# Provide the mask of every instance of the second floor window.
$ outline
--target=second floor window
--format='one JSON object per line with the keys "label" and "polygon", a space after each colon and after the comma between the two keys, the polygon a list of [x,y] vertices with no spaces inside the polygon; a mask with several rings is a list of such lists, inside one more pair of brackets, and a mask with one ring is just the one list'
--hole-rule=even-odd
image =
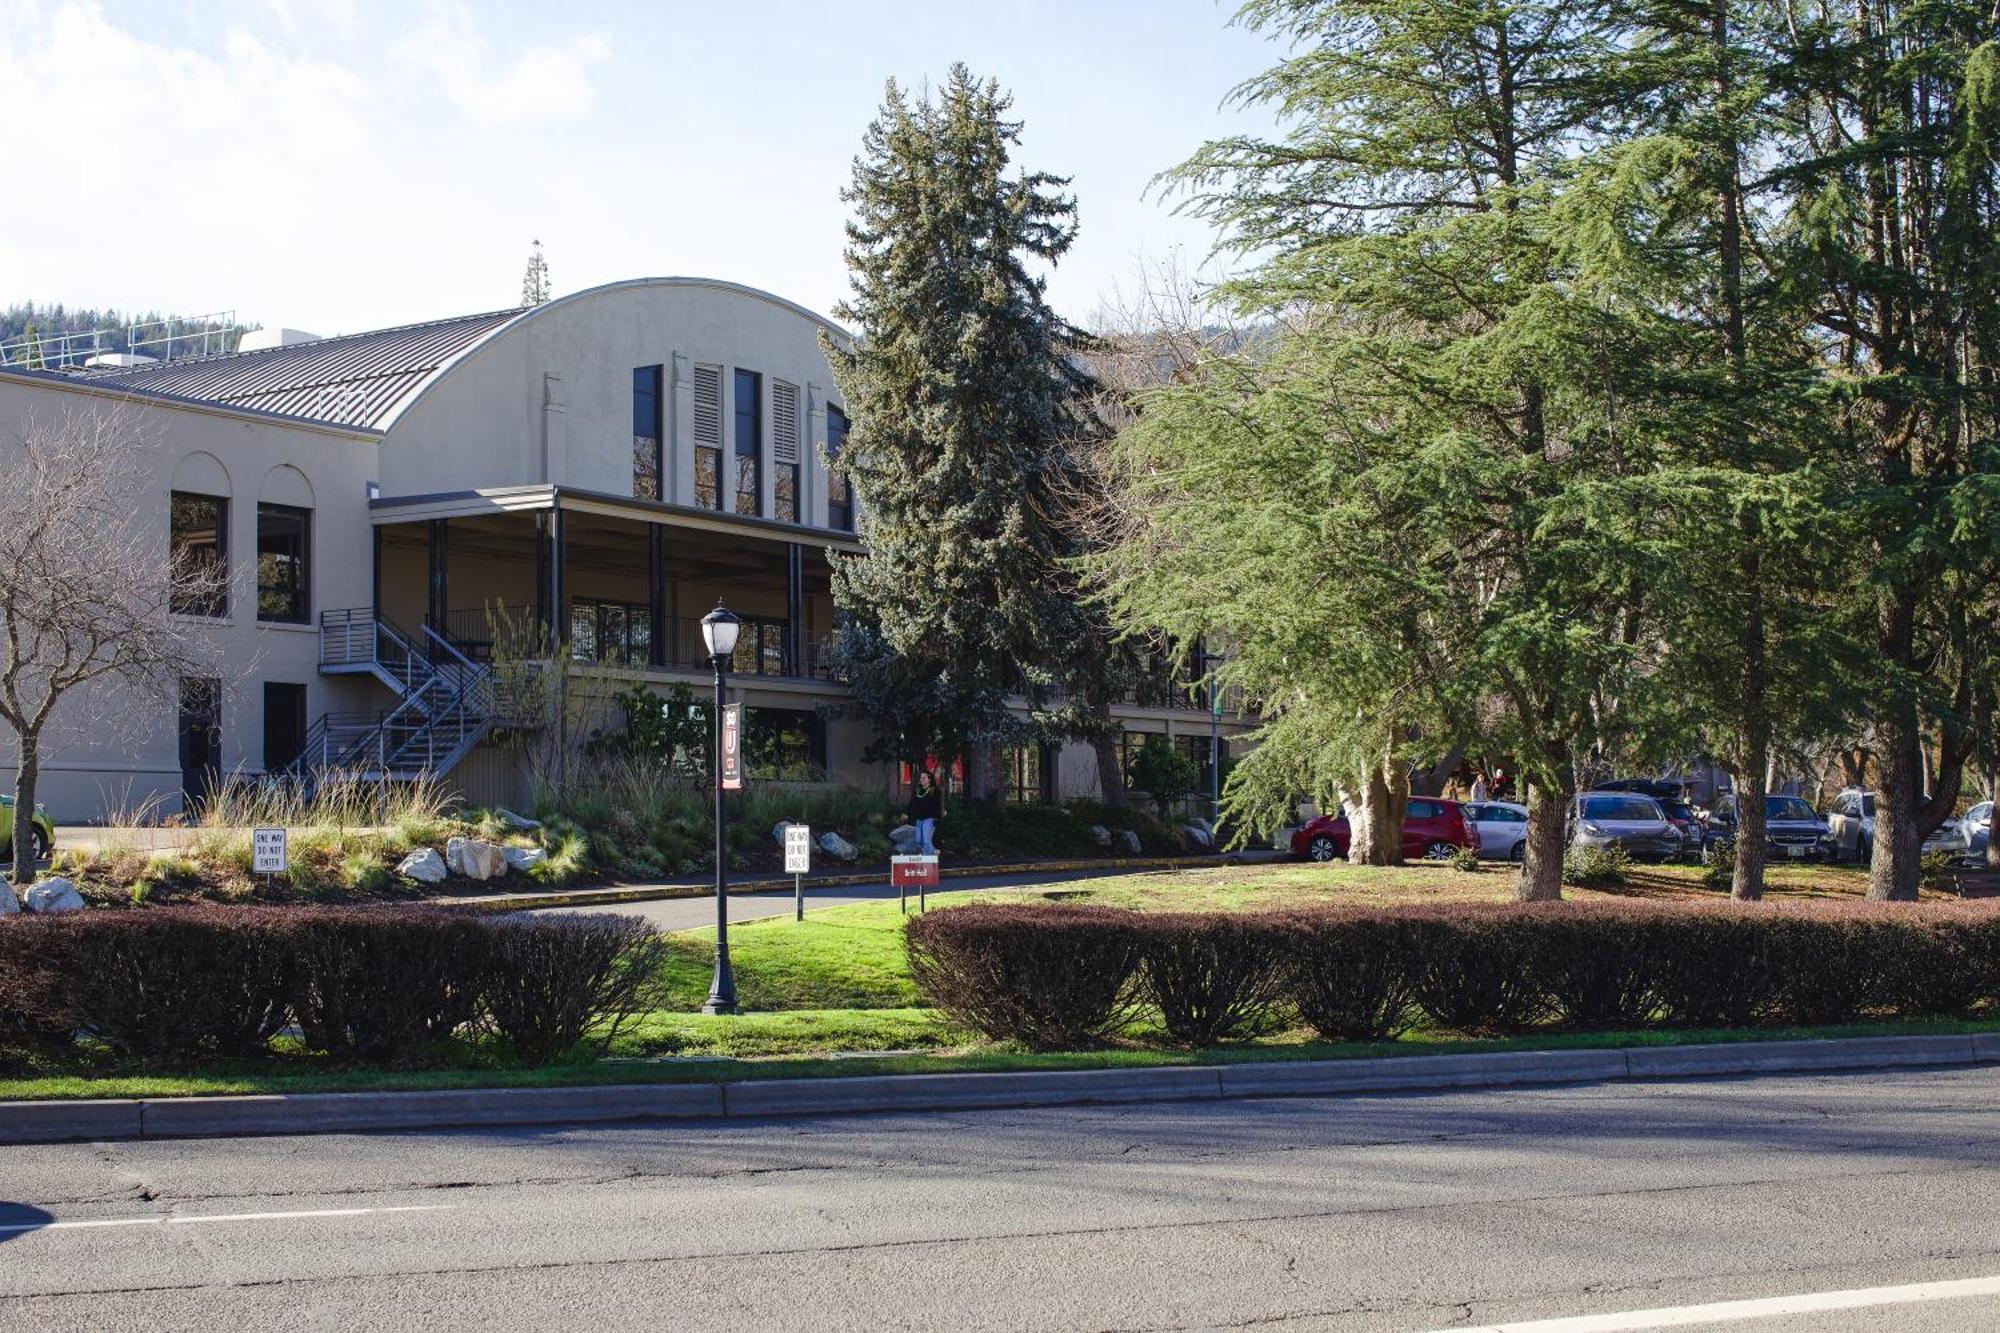
{"label": "second floor window", "polygon": [[739,369],[734,374],[735,452],[736,467],[734,490],[734,509],[738,514],[757,516],[761,513],[761,374]]}
{"label": "second floor window", "polygon": [[839,408],[829,406],[827,414],[827,457],[829,465],[827,487],[828,507],[828,525],[836,530],[854,531],[854,514],[850,480],[831,466],[844,447],[849,429],[848,419]]}
{"label": "second floor window", "polygon": [[662,475],[662,366],[655,365],[635,368],[632,373],[632,404],[633,494],[636,498],[656,500],[663,498]]}
{"label": "second floor window", "polygon": [[306,623],[310,617],[310,511],[288,506],[261,503],[258,507],[257,600],[258,620],[285,623]]}
{"label": "second floor window", "polygon": [[225,498],[175,491],[170,497],[170,556],[175,574],[199,577],[201,588],[175,587],[170,594],[170,609],[176,614],[221,617],[229,613],[226,587],[228,502]]}

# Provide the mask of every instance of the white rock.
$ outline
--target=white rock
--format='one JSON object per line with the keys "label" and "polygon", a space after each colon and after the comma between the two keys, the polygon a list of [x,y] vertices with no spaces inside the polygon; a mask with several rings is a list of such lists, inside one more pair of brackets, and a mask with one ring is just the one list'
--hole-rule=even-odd
{"label": "white rock", "polygon": [[446,860],[433,849],[423,848],[409,853],[397,867],[397,874],[419,882],[433,884],[440,883],[448,877],[449,869]]}
{"label": "white rock", "polygon": [[539,847],[522,848],[509,846],[502,849],[507,866],[512,870],[524,872],[546,861],[548,857],[547,851]]}
{"label": "white rock", "polygon": [[785,844],[786,831],[790,825],[788,821],[780,821],[773,825],[772,834],[773,840],[781,847]]}
{"label": "white rock", "polygon": [[25,909],[31,912],[54,914],[85,910],[85,901],[69,879],[57,877],[37,884],[29,888],[25,897]]}
{"label": "white rock", "polygon": [[1129,829],[1119,830],[1118,839],[1123,851],[1128,855],[1135,856],[1143,854],[1143,847],[1136,832]]}
{"label": "white rock", "polygon": [[469,840],[463,837],[454,836],[448,839],[444,855],[446,865],[450,873],[456,875],[466,875],[464,857]]}
{"label": "white rock", "polygon": [[1100,824],[1091,826],[1090,831],[1097,846],[1101,848],[1110,848],[1113,843],[1112,833],[1106,826]]}
{"label": "white rock", "polygon": [[541,822],[518,814],[504,807],[496,807],[494,811],[495,817],[508,827],[517,831],[533,831],[543,827]]}
{"label": "white rock", "polygon": [[16,914],[21,911],[21,905],[11,885],[4,880],[0,880],[0,916]]}
{"label": "white rock", "polygon": [[817,843],[821,850],[838,861],[853,862],[858,858],[858,848],[834,832],[828,831],[819,836]]}
{"label": "white rock", "polygon": [[461,852],[461,864],[460,873],[474,880],[486,880],[503,876],[508,872],[509,863],[501,846],[478,839],[466,839]]}
{"label": "white rock", "polygon": [[890,830],[888,836],[894,853],[900,855],[915,854],[920,844],[920,834],[914,826],[906,824]]}
{"label": "white rock", "polygon": [[1203,824],[1195,821],[1182,825],[1181,832],[1195,849],[1213,849],[1213,837],[1211,831]]}

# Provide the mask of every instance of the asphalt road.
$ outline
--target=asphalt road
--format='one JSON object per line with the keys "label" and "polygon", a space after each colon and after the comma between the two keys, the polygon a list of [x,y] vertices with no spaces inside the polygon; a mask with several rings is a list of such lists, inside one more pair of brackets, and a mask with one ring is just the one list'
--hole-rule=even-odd
{"label": "asphalt road", "polygon": [[[1563,1333],[1651,1327],[1889,1333],[2000,1328],[2000,1282],[1931,1289],[2000,1274],[2000,1069],[1424,1095],[504,1131],[0,1148],[0,1329],[500,1329],[1089,1329],[1271,1328],[1343,1331],[1513,1327]],[[1808,1298],[1738,1322],[1690,1306],[1779,1297]],[[1536,1322],[1635,1310],[1669,1311],[1644,1321]]]}
{"label": "asphalt road", "polygon": [[[538,909],[641,916],[663,930],[673,931],[714,925],[715,903],[711,895],[695,898],[674,898],[578,908]],[[943,881],[942,893],[949,894],[989,889],[1050,885],[1088,879],[1114,878],[1125,875],[1162,873],[1157,870],[1051,871],[1015,875],[954,877]],[[805,890],[807,912],[861,902],[894,900],[899,894],[885,879],[877,883]],[[796,910],[795,893],[787,892],[732,894],[729,899],[730,921],[734,923],[792,914]],[[913,890],[909,896],[912,911],[916,910],[917,896]],[[939,894],[929,895],[934,903]]]}

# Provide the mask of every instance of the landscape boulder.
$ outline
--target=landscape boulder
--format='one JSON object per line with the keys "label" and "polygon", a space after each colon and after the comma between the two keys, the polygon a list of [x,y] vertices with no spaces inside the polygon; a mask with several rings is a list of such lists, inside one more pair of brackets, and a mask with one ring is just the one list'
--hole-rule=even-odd
{"label": "landscape boulder", "polygon": [[1098,848],[1110,849],[1113,844],[1113,835],[1109,828],[1101,824],[1091,826],[1090,832]]}
{"label": "landscape boulder", "polygon": [[1121,850],[1126,854],[1132,856],[1138,856],[1143,854],[1143,847],[1137,833],[1131,829],[1119,830],[1118,838]]}
{"label": "landscape boulder", "polygon": [[11,885],[4,880],[0,880],[0,916],[18,914],[21,910],[21,904]]}
{"label": "landscape boulder", "polygon": [[1190,849],[1199,851],[1212,850],[1214,845],[1212,832],[1204,823],[1197,821],[1183,825],[1181,831]]}
{"label": "landscape boulder", "polygon": [[421,883],[432,884],[442,883],[448,876],[449,868],[444,858],[431,848],[422,848],[409,853],[397,867],[397,874]]}
{"label": "landscape boulder", "polygon": [[772,827],[772,839],[781,847],[785,844],[786,831],[790,825],[789,821],[780,820]]}
{"label": "landscape boulder", "polygon": [[921,839],[918,830],[912,825],[904,824],[890,830],[888,836],[894,855],[912,855],[918,853]]}
{"label": "landscape boulder", "polygon": [[543,827],[540,821],[525,817],[504,807],[496,807],[494,811],[495,817],[508,828],[523,832],[538,830]]}
{"label": "landscape boulder", "polygon": [[858,851],[855,845],[834,832],[828,831],[819,836],[816,843],[822,851],[836,860],[851,863],[857,859]]}
{"label": "landscape boulder", "polygon": [[[481,881],[501,877],[508,873],[509,863],[501,846],[478,839],[452,839],[447,848],[447,862],[458,873],[468,878]],[[457,850],[455,859],[453,853],[454,845]]]}
{"label": "landscape boulder", "polygon": [[526,872],[548,860],[548,852],[540,847],[517,847],[509,846],[501,849],[507,866],[512,871]]}
{"label": "landscape boulder", "polygon": [[58,877],[38,883],[27,890],[24,905],[29,912],[52,914],[82,911],[86,905],[83,898],[70,880]]}

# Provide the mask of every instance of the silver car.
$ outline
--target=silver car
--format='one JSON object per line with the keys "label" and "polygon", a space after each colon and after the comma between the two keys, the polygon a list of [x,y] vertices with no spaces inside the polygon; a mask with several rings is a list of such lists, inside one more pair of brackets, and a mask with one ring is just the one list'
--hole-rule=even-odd
{"label": "silver car", "polygon": [[[1838,795],[1828,810],[1827,821],[1832,841],[1832,859],[1836,861],[1848,860],[1863,864],[1871,862],[1875,828],[1875,792],[1861,789],[1847,789]],[[1968,843],[1966,833],[1955,823],[1946,823],[1926,838],[1920,847],[1923,853],[1944,852],[1956,857],[1965,856]]]}
{"label": "silver car", "polygon": [[1467,818],[1474,824],[1478,836],[1480,859],[1520,862],[1524,859],[1527,819],[1526,807],[1513,802],[1487,801],[1468,803],[1463,807]]}
{"label": "silver car", "polygon": [[1632,859],[1669,861],[1681,854],[1682,838],[1658,803],[1649,796],[1624,792],[1588,792],[1578,797],[1573,813],[1572,845],[1579,847],[1620,847]]}

